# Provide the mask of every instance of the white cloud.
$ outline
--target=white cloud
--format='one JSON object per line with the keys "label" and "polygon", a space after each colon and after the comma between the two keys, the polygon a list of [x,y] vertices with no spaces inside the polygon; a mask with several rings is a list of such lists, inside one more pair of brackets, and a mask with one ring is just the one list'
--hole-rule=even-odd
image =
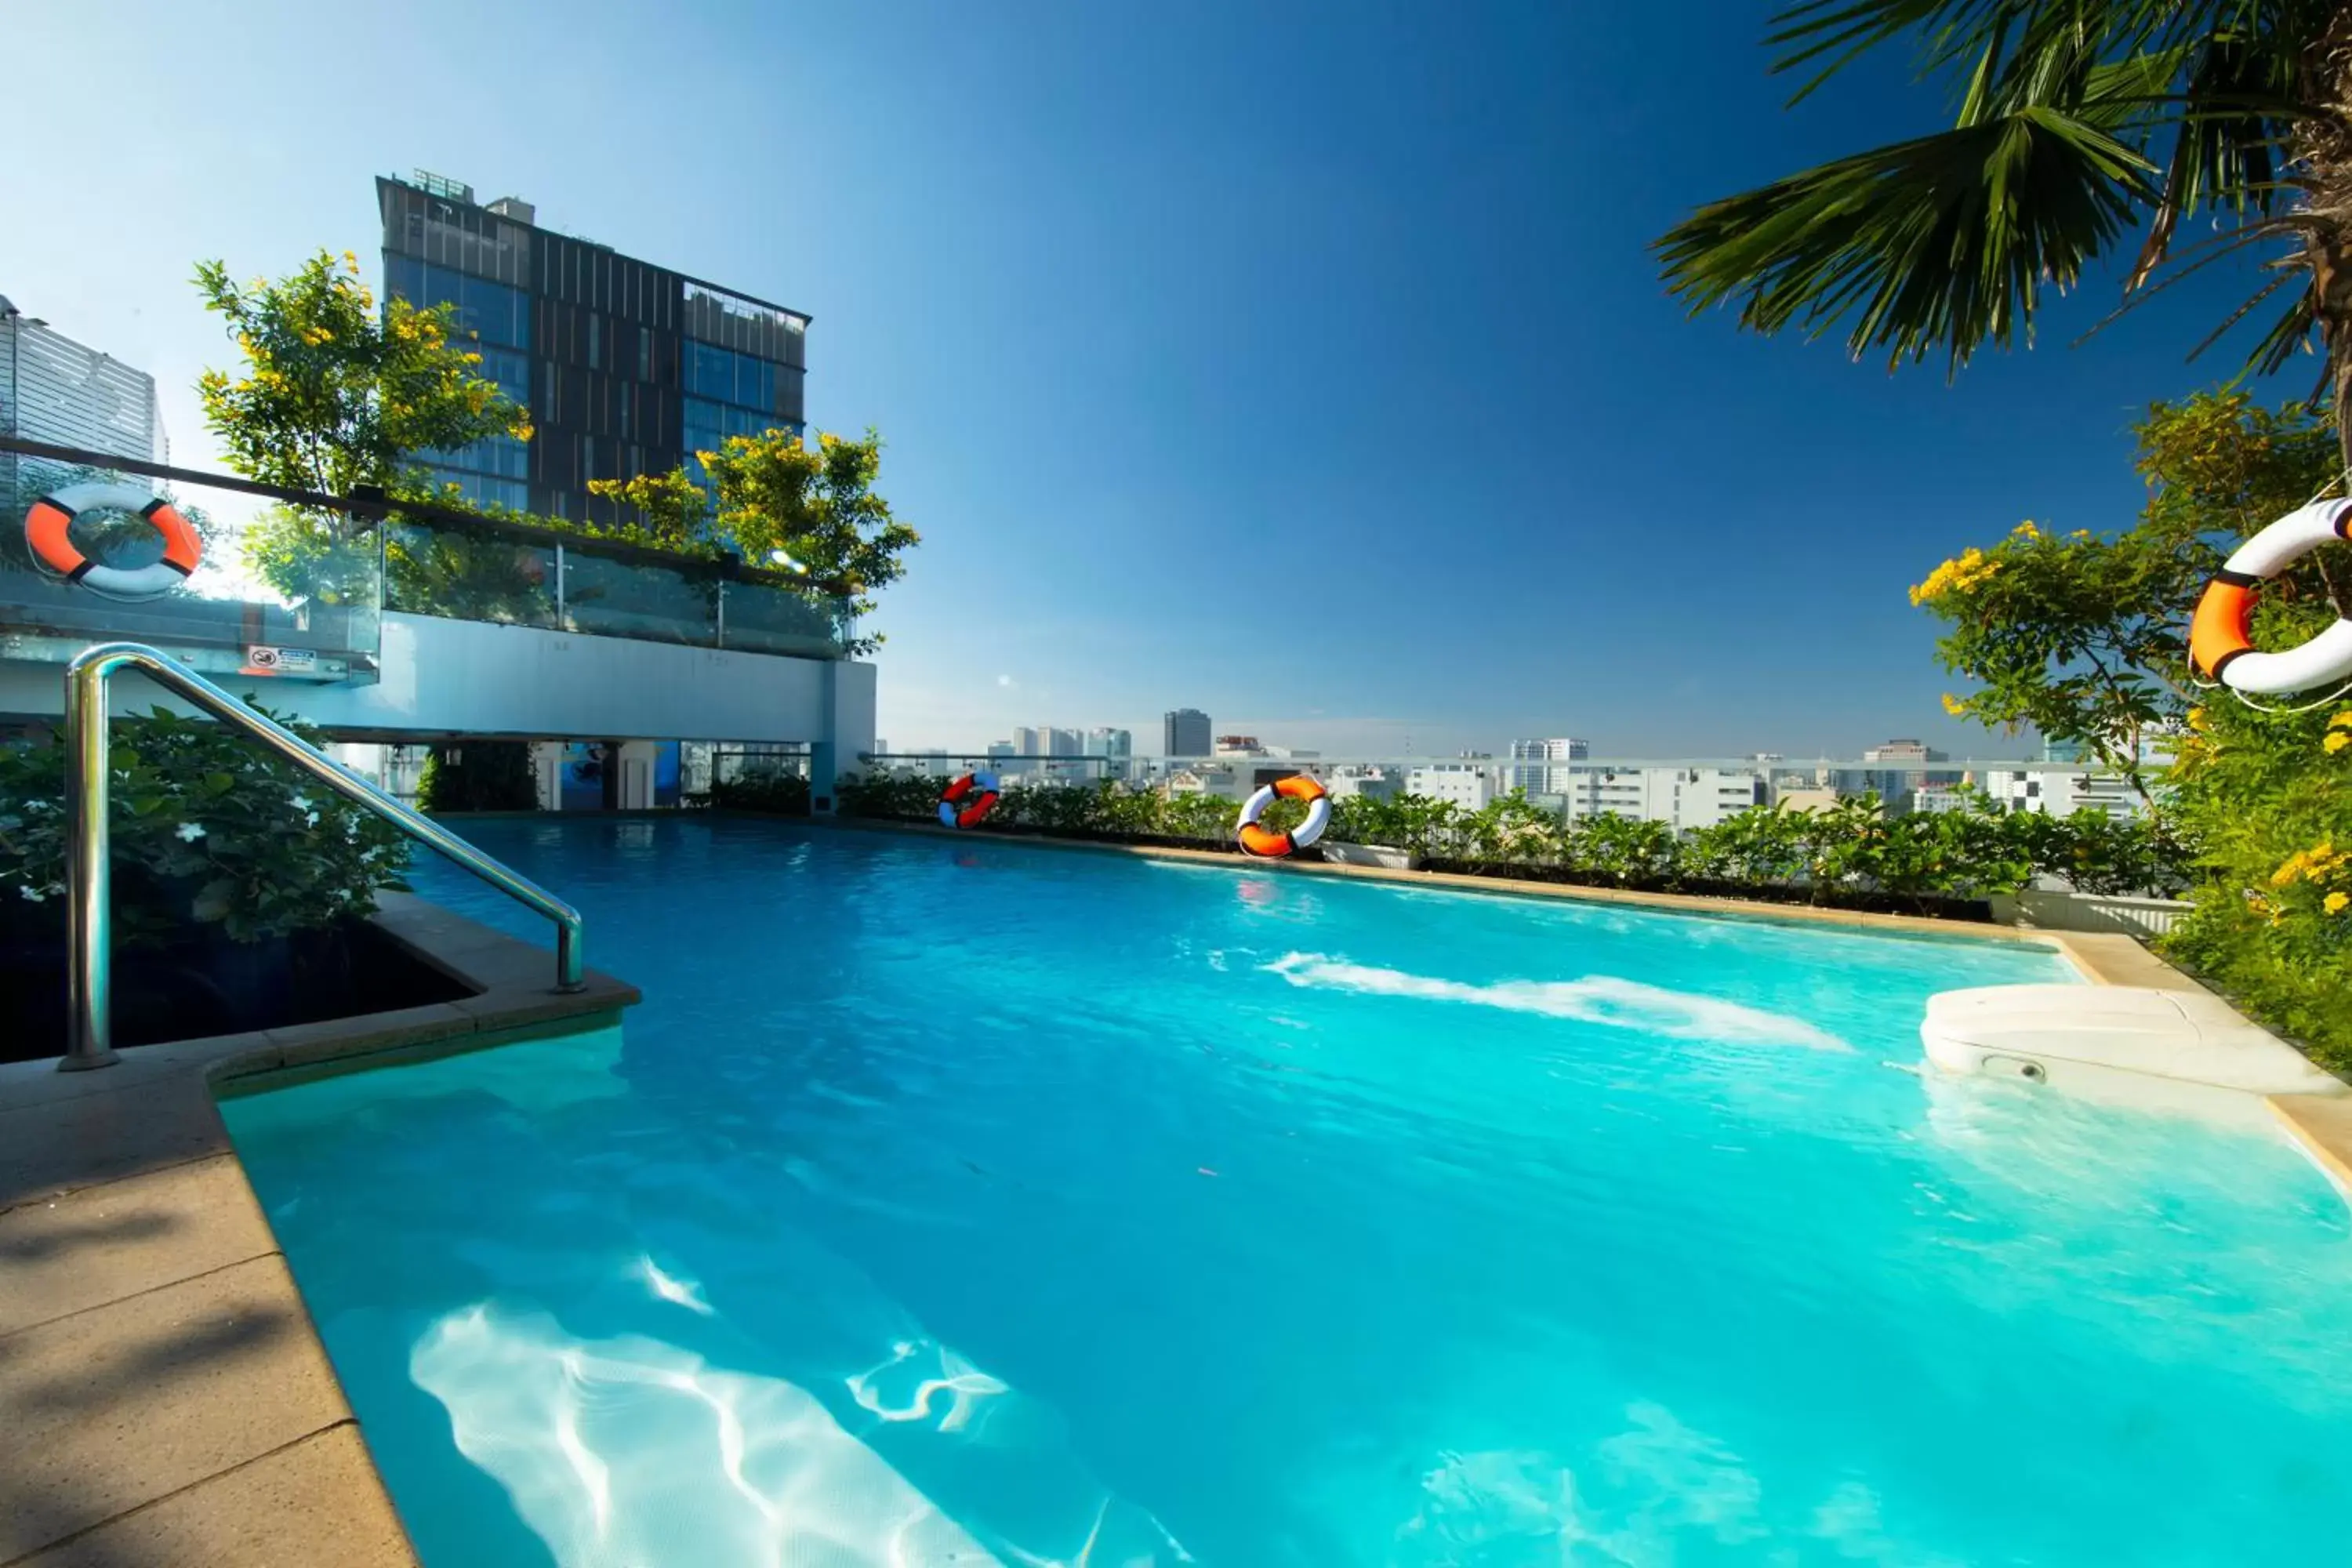
{"label": "white cloud", "polygon": [[1011,689],[1016,688],[1018,683],[1010,674],[1001,674],[996,678],[999,688]]}

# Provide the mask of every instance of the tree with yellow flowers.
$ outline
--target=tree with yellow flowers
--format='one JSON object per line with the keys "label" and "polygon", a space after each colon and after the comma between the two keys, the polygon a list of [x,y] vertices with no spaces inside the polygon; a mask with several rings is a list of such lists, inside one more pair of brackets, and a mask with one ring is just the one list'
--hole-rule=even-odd
{"label": "tree with yellow flowers", "polygon": [[283,279],[236,284],[219,260],[199,263],[194,279],[206,308],[221,315],[244,363],[236,371],[207,370],[197,387],[208,427],[221,439],[230,467],[263,482],[341,495],[362,484],[398,490],[418,454],[500,435],[530,438],[529,414],[476,371],[482,359],[453,333],[449,306],[421,309],[395,297],[381,307],[359,278],[356,257],[320,252]]}
{"label": "tree with yellow flowers", "polygon": [[[2166,940],[2167,950],[2332,1068],[2352,1066],[2352,694],[2253,703],[2206,685],[2187,663],[2187,625],[2203,587],[2233,547],[2273,519],[2342,484],[2336,429],[2325,410],[2302,404],[2267,410],[2240,392],[2155,405],[2139,427],[2138,468],[2149,492],[2136,525],[2116,531],[2063,532],[2029,523],[1940,565],[1912,591],[1913,601],[1946,623],[1937,648],[1946,667],[1975,689],[1946,699],[1948,710],[2005,730],[2030,725],[2047,737],[2079,742],[2098,766],[2133,780],[2161,826],[2196,846],[2199,868],[2192,911]],[[2331,546],[2263,584],[2252,627],[2258,647],[2297,644],[2334,620],[2336,595],[2352,582],[2352,552]]]}
{"label": "tree with yellow flowers", "polygon": [[[904,552],[920,542],[919,532],[895,517],[887,501],[874,490],[883,443],[875,430],[856,441],[822,433],[813,442],[787,429],[771,429],[760,436],[730,437],[718,451],[698,453],[716,489],[715,528],[751,564],[803,573],[813,588],[848,598],[856,614],[869,614],[875,607],[874,593],[905,574]],[[853,655],[873,651],[884,639],[879,635],[855,639],[847,647]]]}

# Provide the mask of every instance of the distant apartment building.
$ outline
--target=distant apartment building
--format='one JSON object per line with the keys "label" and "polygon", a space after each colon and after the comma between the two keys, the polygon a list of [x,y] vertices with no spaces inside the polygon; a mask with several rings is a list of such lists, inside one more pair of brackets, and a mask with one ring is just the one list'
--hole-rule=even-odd
{"label": "distant apartment building", "polygon": [[1496,794],[1494,771],[1477,761],[1463,761],[1447,763],[1431,763],[1412,767],[1405,773],[1405,793],[1451,803],[1465,810],[1480,810],[1493,802]]}
{"label": "distant apartment building", "polygon": [[1911,810],[1913,795],[1920,790],[1957,785],[1961,775],[1954,771],[1932,769],[1926,764],[1948,761],[1949,756],[1914,739],[1896,739],[1863,751],[1864,768],[1840,770],[1833,783],[1842,794],[1853,795],[1875,791],[1891,813]]}
{"label": "distant apartment building", "polygon": [[[37,318],[26,317],[4,296],[0,296],[0,435],[151,461],[158,458],[163,438],[153,381],[150,375],[60,333]],[[0,452],[0,506],[10,517],[71,470],[65,465]]]}
{"label": "distant apartment building", "polygon": [[1212,721],[1206,713],[1194,709],[1186,708],[1169,711],[1163,717],[1163,755],[1182,758],[1208,757],[1212,752]]}
{"label": "distant apartment building", "polygon": [[1220,756],[1260,756],[1268,754],[1255,735],[1228,734],[1213,737],[1212,755]]}
{"label": "distant apartment building", "polygon": [[1577,768],[1567,777],[1567,815],[1571,818],[1602,815],[1664,822],[1681,832],[1707,828],[1769,801],[1771,793],[1764,774],[1753,769],[1699,766],[1657,766],[1634,768]]}
{"label": "distant apartment building", "polygon": [[1545,766],[1585,760],[1589,755],[1589,742],[1580,738],[1563,737],[1559,738],[1514,740],[1510,744],[1509,756],[1514,764],[1507,775],[1507,786],[1531,795],[1565,795],[1568,791],[1569,772],[1563,767]]}
{"label": "distant apartment building", "polygon": [[536,433],[529,443],[494,437],[455,450],[422,454],[436,481],[456,485],[466,500],[583,521],[624,521],[628,509],[590,496],[589,481],[663,473],[684,464],[700,477],[693,453],[716,447],[728,437],[803,427],[806,315],[537,225],[532,205],[513,196],[478,204],[470,186],[421,172],[406,178],[377,178],[385,291],[419,305],[448,304],[482,360],[479,372],[530,410]]}
{"label": "distant apartment building", "polygon": [[1404,792],[1405,779],[1396,772],[1378,766],[1343,765],[1322,774],[1322,781],[1334,800],[1358,796],[1378,800],[1392,799]]}

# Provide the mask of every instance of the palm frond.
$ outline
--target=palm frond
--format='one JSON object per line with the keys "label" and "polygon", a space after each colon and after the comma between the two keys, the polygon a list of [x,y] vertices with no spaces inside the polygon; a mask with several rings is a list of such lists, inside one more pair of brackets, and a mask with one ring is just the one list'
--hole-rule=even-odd
{"label": "palm frond", "polygon": [[2289,275],[2277,281],[2302,281],[2306,285],[2298,290],[2291,303],[2257,342],[2247,361],[2247,372],[2260,374],[2274,374],[2307,345],[2317,323],[2315,295],[2306,279],[2295,279]]}
{"label": "palm frond", "polygon": [[2213,34],[2185,61],[2187,79],[2180,96],[2189,111],[2181,114],[2163,186],[2142,249],[2126,285],[2127,291],[2143,286],[2167,256],[2179,219],[2210,205],[2269,213],[2275,205],[2278,127],[2293,101],[2294,59],[2289,52],[2261,47],[2241,31]]}
{"label": "palm frond", "polygon": [[1742,325],[1769,333],[1793,326],[1814,337],[1851,316],[1848,347],[1856,356],[1884,348],[1894,364],[1945,346],[1954,371],[1987,342],[2005,347],[2029,330],[2044,283],[2063,290],[2077,284],[2086,263],[2108,251],[2155,193],[2152,164],[2103,128],[2051,108],[2028,108],[1841,160],[1701,208],[1658,242],[1670,290],[1696,312],[1738,300]]}

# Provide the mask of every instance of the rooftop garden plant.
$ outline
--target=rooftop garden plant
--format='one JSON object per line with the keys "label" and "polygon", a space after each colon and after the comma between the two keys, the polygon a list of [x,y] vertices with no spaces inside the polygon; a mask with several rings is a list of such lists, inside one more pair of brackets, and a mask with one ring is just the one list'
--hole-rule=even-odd
{"label": "rooftop garden plant", "polygon": [[[112,924],[118,944],[138,948],[209,932],[242,943],[320,928],[373,911],[376,892],[401,887],[406,843],[392,826],[218,724],[159,710],[116,724],[110,755]],[[0,936],[22,942],[63,940],[67,884],[66,751],[60,736],[51,732],[0,746]]]}

